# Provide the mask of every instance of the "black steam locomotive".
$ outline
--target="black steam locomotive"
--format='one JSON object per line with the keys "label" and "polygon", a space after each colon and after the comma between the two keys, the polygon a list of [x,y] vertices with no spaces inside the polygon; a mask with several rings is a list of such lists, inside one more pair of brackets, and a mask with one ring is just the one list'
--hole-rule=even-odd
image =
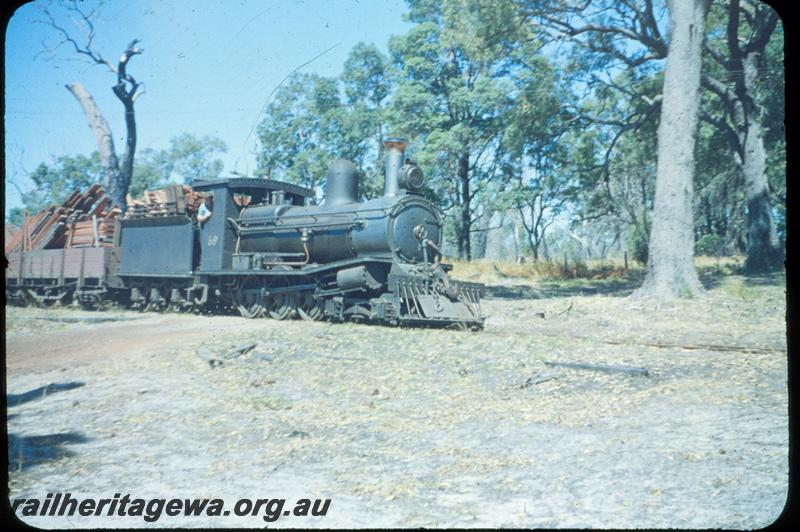
{"label": "black steam locomotive", "polygon": [[233,308],[247,318],[269,317],[282,320],[295,316],[310,320],[361,320],[397,325],[434,325],[481,329],[484,321],[480,307],[484,285],[454,281],[446,274],[452,266],[441,263],[442,220],[438,209],[423,197],[424,177],[419,167],[404,158],[405,142],[397,139],[386,141],[384,196],[359,203],[359,179],[354,163],[339,158],[328,169],[323,205],[307,205],[314,194],[310,189],[270,179],[232,178],[195,183],[194,189],[214,198],[210,218],[201,223],[185,215],[155,217],[126,216],[120,220],[118,262],[112,261],[103,281],[105,293],[121,294],[132,307],[149,310]]}

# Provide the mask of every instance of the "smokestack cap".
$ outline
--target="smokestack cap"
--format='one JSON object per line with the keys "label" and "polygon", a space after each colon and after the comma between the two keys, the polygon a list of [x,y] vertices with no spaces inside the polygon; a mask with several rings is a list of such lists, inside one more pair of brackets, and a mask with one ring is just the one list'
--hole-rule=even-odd
{"label": "smokestack cap", "polygon": [[385,159],[384,184],[384,196],[392,197],[397,195],[400,189],[399,180],[400,171],[404,161],[404,152],[408,142],[402,138],[390,137],[385,140],[385,146],[386,150]]}
{"label": "smokestack cap", "polygon": [[384,144],[387,149],[397,149],[404,153],[407,146],[407,140],[403,138],[395,137],[385,138]]}

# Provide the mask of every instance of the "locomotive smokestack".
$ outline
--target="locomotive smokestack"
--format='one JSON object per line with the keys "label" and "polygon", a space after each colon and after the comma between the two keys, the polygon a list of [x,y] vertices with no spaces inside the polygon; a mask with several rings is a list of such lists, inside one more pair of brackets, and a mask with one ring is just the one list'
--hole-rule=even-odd
{"label": "locomotive smokestack", "polygon": [[400,171],[404,161],[404,154],[407,144],[406,139],[396,138],[390,138],[385,141],[386,153],[385,164],[384,196],[396,196],[399,190],[399,183]]}

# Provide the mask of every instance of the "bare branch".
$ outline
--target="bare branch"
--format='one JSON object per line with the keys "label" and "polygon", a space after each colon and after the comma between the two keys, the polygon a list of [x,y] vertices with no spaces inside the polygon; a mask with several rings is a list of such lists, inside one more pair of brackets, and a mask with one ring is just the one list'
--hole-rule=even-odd
{"label": "bare branch", "polygon": [[709,44],[708,39],[704,43],[704,51],[714,59],[718,64],[727,69],[729,65],[728,59],[724,57],[721,53],[716,50]]}
{"label": "bare branch", "polygon": [[[587,33],[603,34],[621,37],[635,41],[643,45],[652,52],[633,60],[611,48],[605,48],[599,49],[586,43],[581,44],[595,51],[603,51],[611,54],[627,63],[632,68],[648,61],[665,58],[667,54],[667,46],[658,29],[657,22],[653,13],[652,2],[648,0],[643,11],[638,8],[634,3],[625,1],[616,8],[615,13],[622,24],[607,23],[601,24],[590,22],[580,26],[576,26],[567,21],[563,14],[555,9],[556,16],[545,13],[539,13],[538,17],[544,21],[551,28],[568,37],[573,37]],[[565,10],[574,15],[583,14],[589,3],[581,7]]]}
{"label": "bare branch", "polygon": [[24,198],[25,194],[20,187],[13,178],[6,177],[6,182],[12,184],[12,185],[17,191],[20,197],[20,198]]}
{"label": "bare branch", "polygon": [[726,107],[732,106],[735,100],[735,96],[724,83],[703,72],[701,79],[701,85],[712,92],[717,95]]}
{"label": "bare branch", "polygon": [[700,119],[716,127],[724,136],[734,151],[741,157],[743,156],[743,148],[739,138],[732,126],[727,121],[724,116],[716,118],[707,112],[703,111],[700,115]]}
{"label": "bare branch", "polygon": [[748,42],[744,48],[744,54],[755,53],[762,53],[764,48],[769,40],[777,25],[778,20],[778,16],[776,11],[766,6],[760,6],[753,31]]}
{"label": "bare branch", "polygon": [[47,17],[47,21],[36,21],[48,25],[57,31],[63,38],[55,47],[45,50],[45,53],[54,54],[55,50],[64,44],[71,44],[75,52],[88,58],[92,63],[105,66],[111,71],[116,73],[116,68],[100,54],[97,50],[92,47],[93,31],[93,27],[90,20],[86,19],[89,15],[84,14],[77,6],[73,6],[72,10],[80,14],[83,18],[84,23],[88,24],[91,29],[87,37],[87,43],[82,46],[74,39],[66,29],[57,22],[50,11],[47,7],[40,7],[41,12]]}

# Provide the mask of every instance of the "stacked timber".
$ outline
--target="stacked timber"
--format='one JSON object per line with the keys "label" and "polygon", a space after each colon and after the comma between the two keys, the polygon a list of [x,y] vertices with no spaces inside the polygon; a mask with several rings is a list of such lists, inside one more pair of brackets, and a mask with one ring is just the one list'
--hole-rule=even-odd
{"label": "stacked timber", "polygon": [[110,198],[104,194],[100,185],[94,184],[84,193],[75,190],[61,205],[49,207],[31,216],[26,213],[21,229],[6,237],[5,254],[14,252],[75,247],[109,247],[113,245],[114,238],[115,220],[121,213],[119,208],[113,206]]}
{"label": "stacked timber", "polygon": [[204,194],[194,191],[187,185],[174,184],[154,191],[146,191],[141,199],[127,197],[128,208],[125,215],[130,218],[155,217],[178,215],[184,214],[192,216],[197,212],[204,199]]}
{"label": "stacked timber", "polygon": [[[6,225],[5,246],[6,255],[12,252],[79,247],[109,247],[113,246],[117,218],[122,214],[119,207],[113,206],[111,198],[104,194],[99,184],[93,184],[86,192],[75,191],[60,205],[50,207],[30,216],[26,213],[22,227],[12,232]],[[194,191],[187,185],[174,184],[154,191],[146,191],[142,199],[127,198],[128,206],[126,217],[154,217],[185,214],[193,217],[205,199],[203,193]]]}

